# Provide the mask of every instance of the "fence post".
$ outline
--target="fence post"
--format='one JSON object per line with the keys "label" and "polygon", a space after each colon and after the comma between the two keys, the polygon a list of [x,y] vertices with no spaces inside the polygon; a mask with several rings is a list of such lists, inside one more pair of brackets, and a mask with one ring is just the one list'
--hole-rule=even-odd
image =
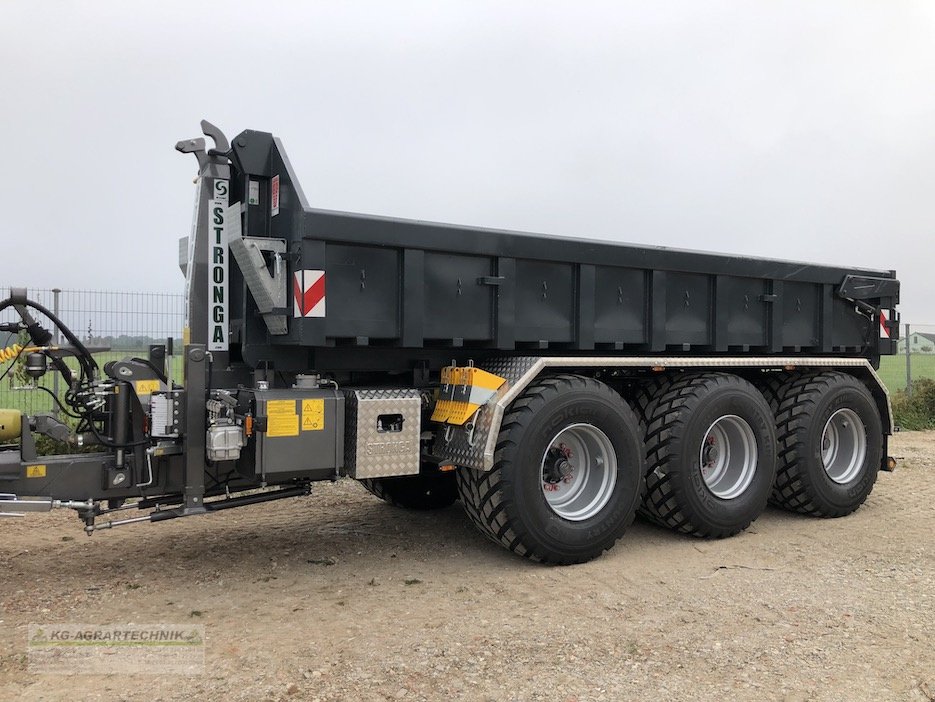
{"label": "fence post", "polygon": [[[59,313],[58,296],[62,291],[58,288],[52,288],[52,313],[61,320]],[[58,396],[58,373],[52,373],[52,391],[57,399]],[[58,327],[52,324],[52,343],[57,347],[59,343],[59,336]],[[52,402],[52,415],[57,417],[61,414],[61,410],[59,410],[57,402]]]}
{"label": "fence post", "polygon": [[[61,289],[53,288],[53,312],[56,317],[60,318],[60,297]],[[53,373],[53,392],[56,398],[59,398],[59,372]],[[60,333],[57,325],[53,325],[53,344],[58,346],[60,342]],[[60,410],[57,402],[54,402],[52,409],[53,414],[56,418],[60,416]]]}
{"label": "fence post", "polygon": [[912,392],[911,367],[910,340],[910,324],[906,322],[905,329],[905,336],[906,376],[906,388],[907,396],[911,398]]}
{"label": "fence post", "polygon": [[165,368],[168,381],[168,387],[171,391],[173,387],[173,341],[173,337],[169,336],[166,340]]}

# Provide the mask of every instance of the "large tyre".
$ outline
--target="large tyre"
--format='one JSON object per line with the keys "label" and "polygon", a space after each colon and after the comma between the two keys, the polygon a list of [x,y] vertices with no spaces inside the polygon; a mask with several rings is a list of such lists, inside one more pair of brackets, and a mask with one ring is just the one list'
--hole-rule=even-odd
{"label": "large tyre", "polygon": [[839,517],[853,512],[866,500],[874,485],[882,458],[882,424],[878,409],[868,389],[856,378],[841,372],[822,372],[801,376],[788,381],[777,394],[775,404],[779,450],[779,464],[771,500],[776,505],[792,511],[823,517]]}
{"label": "large tyre", "polygon": [[700,537],[723,538],[740,532],[756,519],[766,507],[775,475],[776,443],[773,415],[761,393],[747,381],[730,373],[682,374],[645,388],[640,401],[646,433],[647,461],[646,496],[640,513],[652,521],[680,532]]}
{"label": "large tyre", "polygon": [[793,371],[768,371],[760,374],[751,380],[757,388],[763,395],[775,415],[781,397],[789,383],[793,380],[801,377],[802,373]]}
{"label": "large tyre", "polygon": [[465,468],[458,470],[458,487],[467,514],[482,533],[511,551],[535,561],[559,564],[579,563],[593,559],[614,545],[632,521],[641,496],[644,455],[637,415],[615,391],[597,380],[576,375],[561,375],[537,380],[513,403],[503,419],[496,449],[496,463],[488,473]]}
{"label": "large tyre", "polygon": [[445,508],[453,504],[458,499],[458,493],[455,475],[450,472],[440,472],[434,464],[423,464],[421,474],[411,476],[365,479],[359,481],[369,492],[388,503],[398,507],[417,510],[429,510]]}

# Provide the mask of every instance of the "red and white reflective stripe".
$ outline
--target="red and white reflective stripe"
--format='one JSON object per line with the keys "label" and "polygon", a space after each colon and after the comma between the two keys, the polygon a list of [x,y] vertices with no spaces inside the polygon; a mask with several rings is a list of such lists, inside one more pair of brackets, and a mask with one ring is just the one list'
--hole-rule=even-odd
{"label": "red and white reflective stripe", "polygon": [[294,273],[293,297],[294,305],[294,317],[325,317],[326,296],[325,291],[325,272],[321,270],[301,270]]}
{"label": "red and white reflective stripe", "polygon": [[879,314],[880,320],[880,337],[887,339],[891,338],[890,331],[887,325],[891,315],[891,311],[886,309],[881,309]]}

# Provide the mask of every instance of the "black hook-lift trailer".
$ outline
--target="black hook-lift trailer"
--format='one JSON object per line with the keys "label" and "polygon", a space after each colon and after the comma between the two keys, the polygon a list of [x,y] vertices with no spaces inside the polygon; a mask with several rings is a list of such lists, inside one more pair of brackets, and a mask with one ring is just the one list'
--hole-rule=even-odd
{"label": "black hook-lift trailer", "polygon": [[[725,537],[745,529],[771,503],[825,518],[849,514],[867,498],[881,469],[893,469],[886,442],[894,428],[888,395],[876,372],[882,355],[896,352],[899,284],[892,270],[863,270],[403,220],[310,208],[279,140],[267,133],[245,130],[230,143],[212,124],[201,122],[206,137],[176,144],[199,162],[192,234],[179,242],[187,306],[181,385],[166,374],[165,349],[99,366],[78,337],[21,289],[0,304],[19,314],[4,330],[29,333],[31,345],[17,353],[34,379],[51,369],[64,375],[66,423],[46,414],[0,412],[0,515],[64,508],[76,509],[88,533],[125,524],[178,518],[310,493],[312,482],[349,476],[386,501],[404,508],[431,509],[460,502],[480,531],[518,554],[543,562],[570,563],[591,559],[615,543],[638,511],[658,523],[697,537]],[[66,455],[37,455],[35,437],[42,433],[82,449]],[[59,328],[68,343],[54,346],[44,320]]]}

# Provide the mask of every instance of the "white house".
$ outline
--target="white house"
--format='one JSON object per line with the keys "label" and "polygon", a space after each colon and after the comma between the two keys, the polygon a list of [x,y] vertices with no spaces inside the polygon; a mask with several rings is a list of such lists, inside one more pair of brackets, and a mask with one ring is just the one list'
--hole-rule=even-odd
{"label": "white house", "polygon": [[[908,339],[910,346],[910,353],[935,354],[935,334],[931,333],[912,332]],[[907,339],[900,339],[898,342],[898,351],[905,354]]]}

